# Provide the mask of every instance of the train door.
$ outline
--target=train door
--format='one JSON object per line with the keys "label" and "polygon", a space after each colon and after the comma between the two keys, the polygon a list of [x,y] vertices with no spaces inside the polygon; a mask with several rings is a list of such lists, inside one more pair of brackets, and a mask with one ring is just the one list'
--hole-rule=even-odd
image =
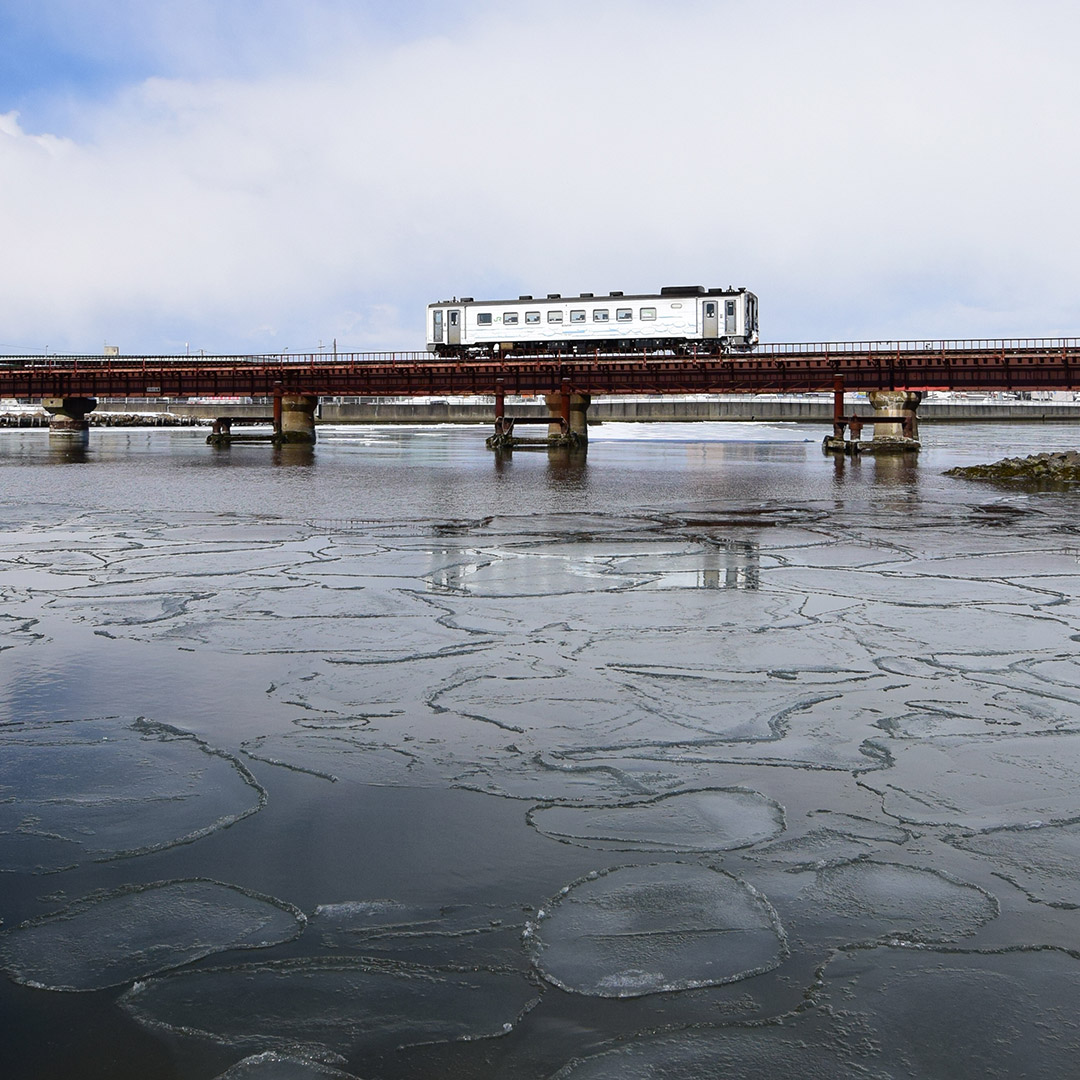
{"label": "train door", "polygon": [[724,326],[725,334],[729,336],[736,333],[736,303],[735,299],[727,299],[725,302],[725,317]]}
{"label": "train door", "polygon": [[703,325],[702,336],[707,339],[714,339],[718,337],[718,302],[714,300],[705,300],[702,305],[702,317]]}
{"label": "train door", "polygon": [[461,311],[454,309],[448,311],[447,332],[448,344],[453,345],[461,345]]}
{"label": "train door", "polygon": [[437,344],[443,343],[444,339],[444,315],[443,311],[438,309],[433,312],[433,332],[432,341]]}

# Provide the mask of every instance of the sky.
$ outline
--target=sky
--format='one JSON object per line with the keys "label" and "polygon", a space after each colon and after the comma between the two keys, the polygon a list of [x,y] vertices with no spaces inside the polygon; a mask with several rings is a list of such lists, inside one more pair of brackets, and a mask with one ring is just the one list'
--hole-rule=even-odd
{"label": "sky", "polygon": [[1080,77],[1080,5],[1052,0],[753,0],[544,0],[0,0],[0,352],[149,353],[423,349],[425,305],[441,298],[654,291],[665,285],[747,286],[760,297],[762,341],[803,341],[1080,336]]}

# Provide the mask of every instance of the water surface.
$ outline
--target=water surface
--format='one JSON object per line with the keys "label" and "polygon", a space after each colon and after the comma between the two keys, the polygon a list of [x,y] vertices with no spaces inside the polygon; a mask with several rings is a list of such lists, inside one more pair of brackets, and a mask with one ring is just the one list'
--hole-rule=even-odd
{"label": "water surface", "polygon": [[942,475],[947,467],[1080,444],[1069,425],[924,425],[919,458],[825,458],[819,426],[751,424],[608,425],[592,429],[589,452],[486,452],[480,427],[325,428],[317,448],[211,447],[193,430],[95,430],[82,450],[30,429],[0,432],[0,1067],[11,1077],[213,1077],[529,1078],[804,1074],[887,1077],[1068,1076],[1080,1043],[1074,1011],[1080,840],[1077,494],[974,484]]}

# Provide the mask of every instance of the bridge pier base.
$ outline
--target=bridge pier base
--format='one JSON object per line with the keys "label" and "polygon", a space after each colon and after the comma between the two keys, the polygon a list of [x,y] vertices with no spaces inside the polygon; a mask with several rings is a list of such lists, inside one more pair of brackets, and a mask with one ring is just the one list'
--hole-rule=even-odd
{"label": "bridge pier base", "polygon": [[591,402],[591,395],[571,392],[567,386],[560,393],[545,395],[545,402],[553,421],[548,426],[548,440],[565,439],[569,445],[586,444],[588,440],[587,425],[587,411]]}
{"label": "bridge pier base", "polygon": [[[516,448],[547,448],[576,447],[584,451],[587,447],[587,410],[591,401],[591,395],[570,392],[569,380],[564,380],[561,392],[544,395],[549,417],[537,416],[507,418],[504,413],[505,396],[500,379],[497,384],[495,396],[496,404],[495,433],[485,441],[489,449],[501,451]],[[515,424],[547,424],[547,438],[526,438],[515,435]]]}
{"label": "bridge pier base", "polygon": [[[863,453],[883,454],[917,451],[920,447],[917,435],[917,409],[924,393],[915,391],[869,391],[867,396],[874,413],[870,416],[845,415],[843,378],[838,376],[834,382],[834,403],[833,434],[824,438],[823,447],[824,452],[857,455]],[[866,423],[874,424],[874,434],[872,440],[862,440],[862,430]],[[845,427],[849,435],[845,439]]]}
{"label": "bridge pier base", "polygon": [[867,396],[874,413],[870,420],[874,425],[873,452],[906,451],[919,449],[917,422],[917,408],[923,397],[922,391],[870,391]]}
{"label": "bridge pier base", "polygon": [[319,400],[315,395],[286,393],[275,397],[275,412],[274,421],[276,441],[283,443],[312,445],[316,442],[315,415]]}
{"label": "bridge pier base", "polygon": [[86,416],[97,406],[97,399],[89,397],[69,397],[57,398],[42,398],[42,405],[50,415],[49,427],[51,435],[80,438],[88,441],[89,422]]}

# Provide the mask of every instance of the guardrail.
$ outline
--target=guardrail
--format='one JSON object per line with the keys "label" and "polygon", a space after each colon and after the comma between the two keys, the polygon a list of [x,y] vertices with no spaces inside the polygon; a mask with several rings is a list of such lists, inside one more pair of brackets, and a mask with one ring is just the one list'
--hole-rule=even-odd
{"label": "guardrail", "polygon": [[832,355],[871,354],[875,353],[888,354],[919,352],[996,352],[1021,349],[1040,351],[1055,351],[1080,348],[1080,338],[1076,337],[1042,338],[915,339],[905,340],[873,340],[863,341],[760,344],[746,356],[762,357],[797,354]]}

